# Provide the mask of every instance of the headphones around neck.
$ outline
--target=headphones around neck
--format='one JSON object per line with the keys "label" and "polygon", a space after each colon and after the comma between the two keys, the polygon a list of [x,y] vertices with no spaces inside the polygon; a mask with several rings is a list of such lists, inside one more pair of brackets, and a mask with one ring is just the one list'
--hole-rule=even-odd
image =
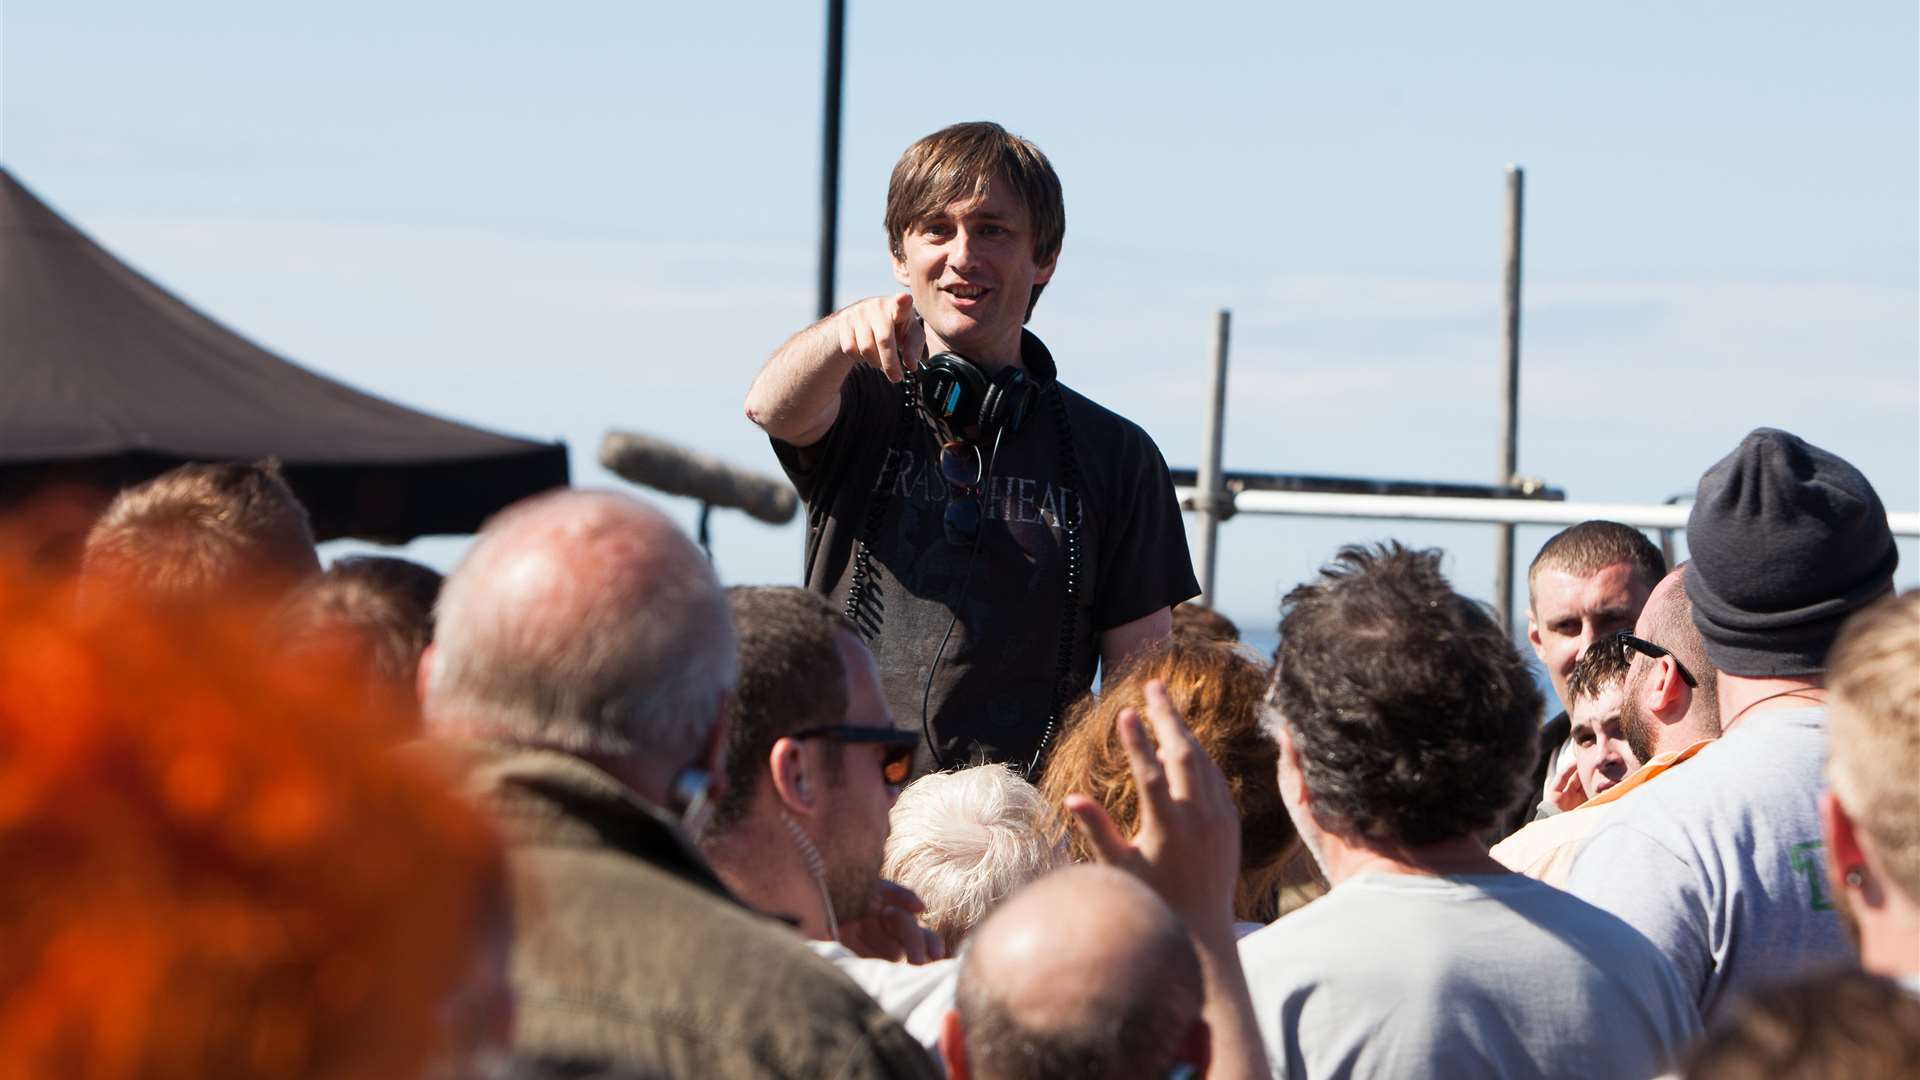
{"label": "headphones around neck", "polygon": [[977,442],[988,440],[1000,431],[1017,432],[1039,398],[1040,388],[1021,367],[1010,365],[989,376],[979,366],[953,352],[943,352],[924,359],[916,376],[916,393],[921,410],[937,425],[947,432]]}

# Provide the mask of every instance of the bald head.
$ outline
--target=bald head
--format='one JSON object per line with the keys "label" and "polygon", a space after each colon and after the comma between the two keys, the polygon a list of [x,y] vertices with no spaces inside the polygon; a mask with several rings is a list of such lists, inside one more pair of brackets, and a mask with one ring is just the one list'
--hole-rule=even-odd
{"label": "bald head", "polygon": [[422,705],[428,729],[441,733],[481,735],[575,752],[618,756],[692,753],[718,717],[720,697],[734,683],[735,647],[729,610],[711,569],[696,547],[662,513],[624,494],[567,490],[522,501],[490,521],[442,589],[437,611],[436,640],[423,678]]}
{"label": "bald head", "polygon": [[1014,895],[976,929],[962,961],[957,998],[958,1021],[966,1054],[962,1071],[974,1077],[1165,1076],[1175,1062],[1204,1042],[1203,993],[1199,964],[1184,924],[1153,891],[1129,874],[1100,866],[1075,866],[1055,872]]}
{"label": "bald head", "polygon": [[[1659,581],[1635,625],[1635,635],[1669,650],[1698,682],[1685,713],[1685,722],[1674,733],[1680,742],[1679,746],[1659,746],[1660,751],[1680,748],[1696,739],[1717,737],[1720,732],[1717,690],[1718,674],[1707,655],[1704,642],[1694,622],[1692,605],[1683,584],[1690,564],[1682,564]],[[1635,661],[1635,671],[1629,681],[1630,691],[1644,683],[1647,676],[1646,660]]]}

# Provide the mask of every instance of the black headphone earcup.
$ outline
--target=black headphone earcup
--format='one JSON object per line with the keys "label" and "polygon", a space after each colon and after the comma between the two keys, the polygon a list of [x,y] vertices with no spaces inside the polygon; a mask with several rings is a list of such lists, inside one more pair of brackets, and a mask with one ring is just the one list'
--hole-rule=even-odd
{"label": "black headphone earcup", "polygon": [[1009,367],[1003,369],[993,377],[981,410],[981,428],[982,432],[1005,430],[1015,433],[1019,430],[1038,395],[1038,386],[1019,368]]}

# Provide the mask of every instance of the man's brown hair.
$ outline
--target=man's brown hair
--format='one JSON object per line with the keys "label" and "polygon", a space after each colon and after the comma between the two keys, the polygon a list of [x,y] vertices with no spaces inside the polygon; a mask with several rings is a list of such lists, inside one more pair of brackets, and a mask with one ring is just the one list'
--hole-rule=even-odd
{"label": "man's brown hair", "polygon": [[1630,563],[1647,591],[1651,590],[1667,573],[1665,559],[1660,550],[1639,530],[1620,523],[1603,520],[1589,520],[1572,526],[1551,537],[1542,547],[1530,565],[1528,575],[1529,597],[1540,569],[1557,569],[1578,577],[1589,576],[1617,563]]}
{"label": "man's brown hair", "polygon": [[[1036,263],[1044,263],[1059,253],[1064,238],[1065,216],[1061,184],[1048,159],[1033,142],[1008,132],[998,124],[983,121],[954,124],[917,141],[905,151],[892,170],[884,222],[893,258],[904,259],[904,237],[909,229],[941,212],[952,203],[985,199],[994,181],[1004,180],[1029,211]],[[1029,318],[1045,284],[1036,282],[1032,288],[1027,313]]]}
{"label": "man's brown hair", "polygon": [[[797,731],[844,722],[849,706],[845,665],[834,636],[838,631],[858,636],[853,624],[818,593],[792,586],[736,586],[726,590],[738,641],[738,684],[731,703],[726,792],[716,805],[711,828],[719,831],[741,820],[762,784],[774,742]],[[828,771],[840,764],[838,755],[827,756]]]}
{"label": "man's brown hair", "polygon": [[1596,698],[1607,690],[1622,683],[1630,668],[1631,657],[1625,650],[1613,647],[1611,640],[1603,639],[1597,647],[1589,648],[1578,660],[1569,674],[1567,683],[1569,696],[1573,701]]}
{"label": "man's brown hair", "polygon": [[[1224,772],[1242,820],[1241,892],[1235,903],[1241,919],[1269,922],[1277,913],[1277,876],[1281,861],[1297,837],[1277,787],[1278,745],[1262,726],[1261,709],[1268,677],[1264,666],[1236,646],[1175,636],[1136,654],[1095,696],[1082,698],[1072,709],[1038,787],[1050,803],[1063,809],[1066,795],[1081,793],[1100,803],[1129,836],[1138,820],[1138,793],[1117,726],[1120,711],[1129,708],[1144,712],[1146,683],[1163,680],[1172,701],[1204,749]],[[1082,833],[1073,829],[1068,838],[1078,860],[1090,861],[1093,855]]]}
{"label": "man's brown hair", "polygon": [[1885,598],[1848,621],[1830,655],[1826,682],[1833,698],[1828,723],[1831,749],[1828,769],[1834,793],[1883,858],[1896,886],[1910,898],[1920,901],[1920,760],[1920,590],[1910,590],[1901,596]]}
{"label": "man's brown hair", "polygon": [[299,649],[326,643],[339,643],[369,671],[412,699],[419,660],[433,638],[434,606],[443,578],[437,571],[409,560],[383,556],[356,556],[338,560],[321,575],[303,584],[286,599],[278,612],[277,627],[289,646]]}
{"label": "man's brown hair", "polygon": [[320,569],[307,512],[283,478],[277,460],[252,463],[188,464],[120,493],[89,532],[83,552],[82,577],[88,590],[134,587],[149,596],[167,599],[209,598],[236,588],[277,590]]}

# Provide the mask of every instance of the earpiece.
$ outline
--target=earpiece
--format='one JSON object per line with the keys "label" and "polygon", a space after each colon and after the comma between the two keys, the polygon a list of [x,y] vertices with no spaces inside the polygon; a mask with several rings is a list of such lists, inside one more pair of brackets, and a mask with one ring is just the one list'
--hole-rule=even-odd
{"label": "earpiece", "polygon": [[704,827],[711,808],[709,797],[712,781],[711,773],[704,769],[690,766],[680,770],[674,777],[669,797],[672,804],[669,808],[678,814],[684,829],[696,838]]}

